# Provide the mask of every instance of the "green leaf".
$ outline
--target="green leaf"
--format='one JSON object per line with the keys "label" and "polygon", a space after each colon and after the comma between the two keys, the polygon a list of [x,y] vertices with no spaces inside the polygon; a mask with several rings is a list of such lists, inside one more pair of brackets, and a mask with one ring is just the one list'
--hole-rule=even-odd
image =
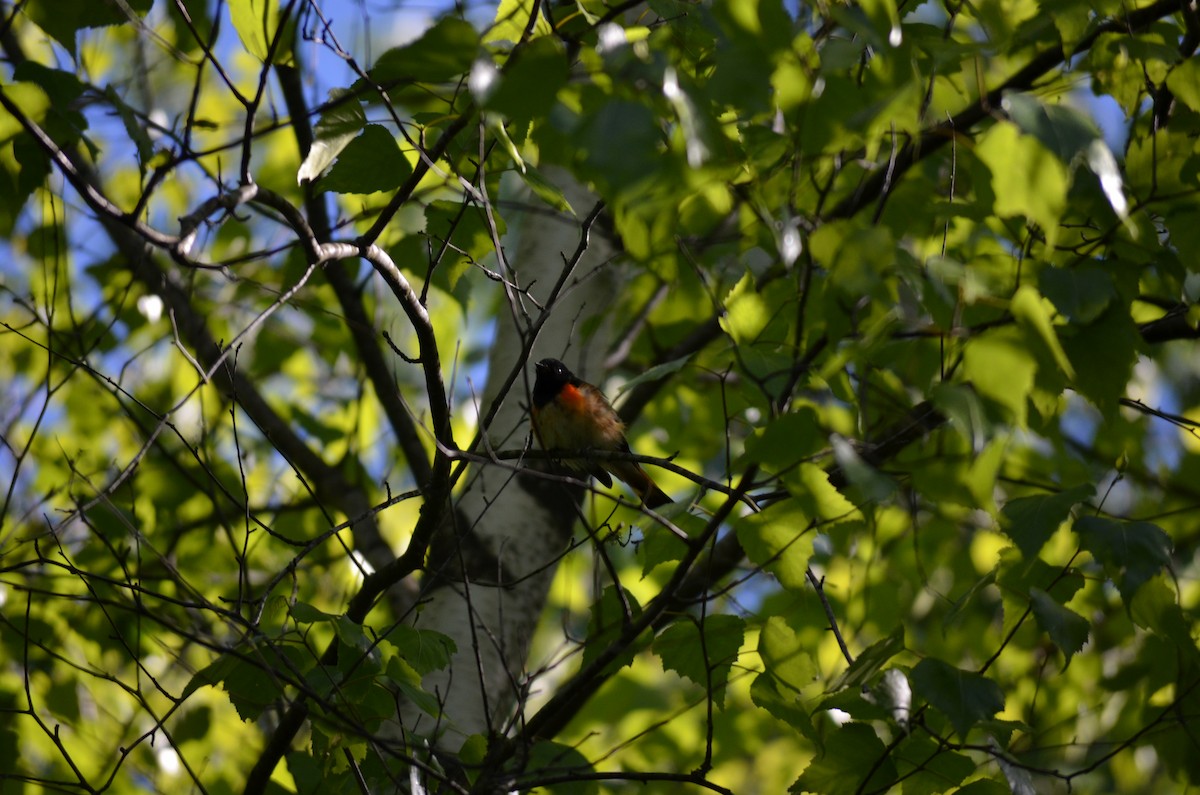
{"label": "green leaf", "polygon": [[1022,558],[1016,548],[1007,548],[1001,552],[996,581],[1001,590],[1001,632],[1006,635],[1016,628],[1030,606],[1034,590],[1044,590],[1059,604],[1064,604],[1072,599],[1083,585],[1083,576],[1075,570],[1064,571],[1061,566],[1052,566],[1037,558],[1030,560]]}
{"label": "green leaf", "polygon": [[773,471],[781,471],[792,467],[816,451],[821,440],[821,428],[818,415],[810,406],[804,405],[794,411],[775,418],[762,427],[756,428],[746,441],[746,463],[758,463]]}
{"label": "green leaf", "polygon": [[825,527],[839,522],[864,519],[862,512],[831,483],[829,473],[815,464],[805,462],[784,474],[783,481],[788,490],[794,497],[806,515],[812,516],[822,521]]}
{"label": "green leaf", "polygon": [[447,668],[457,648],[453,639],[441,633],[431,630],[418,629],[402,624],[396,624],[387,633],[386,637],[396,648],[400,656],[415,669],[417,673],[423,676],[433,671]]}
{"label": "green leaf", "polygon": [[486,109],[498,111],[520,127],[528,125],[531,120],[548,112],[554,103],[559,90],[566,84],[568,76],[568,65],[565,51],[561,43],[554,37],[545,37],[533,40],[508,62],[497,85],[483,104]]}
{"label": "green leaf", "polygon": [[[494,23],[489,27],[484,42],[488,44],[499,43],[515,44],[521,40],[527,22],[537,7],[535,0],[501,0],[497,5]],[[536,37],[553,35],[554,31],[546,15],[538,13],[532,33]]]}
{"label": "green leaf", "polygon": [[55,680],[50,683],[44,695],[45,707],[51,711],[56,717],[71,723],[77,722],[80,717],[80,703],[79,699],[80,691],[77,687],[77,683],[69,680]]}
{"label": "green leaf", "polygon": [[1193,56],[1175,66],[1167,76],[1167,87],[1185,104],[1193,111],[1200,112],[1200,56]]}
{"label": "green leaf", "polygon": [[294,620],[303,624],[334,621],[338,619],[337,615],[324,612],[304,602],[298,602],[290,606],[290,612]]}
{"label": "green leaf", "polygon": [[[689,547],[678,536],[671,532],[662,532],[657,529],[643,534],[642,540],[638,547],[638,552],[643,564],[643,574],[647,575],[660,565],[681,560],[689,551]],[[702,517],[686,513],[672,516],[672,521],[691,538],[698,538],[707,527],[707,523]]]}
{"label": "green leaf", "polygon": [[719,321],[721,326],[735,343],[746,345],[753,343],[771,319],[765,299],[758,293],[754,276],[748,270],[724,298],[724,310]]}
{"label": "green leaf", "polygon": [[[29,59],[17,65],[13,72],[14,81],[34,83],[44,90],[52,106],[62,109],[77,101],[88,87],[73,73],[59,69],[52,69]],[[6,93],[14,91],[15,83],[4,86]],[[36,121],[40,121],[40,115],[28,113]],[[0,109],[0,116],[8,112]],[[14,98],[12,93],[9,93],[10,100]],[[0,141],[5,136],[0,133]],[[105,92],[112,91],[110,86]]]}
{"label": "green leaf", "polygon": [[[599,782],[593,779],[584,778],[583,775],[593,772],[593,767],[586,757],[576,748],[552,741],[542,741],[532,745],[525,768],[528,774],[517,777],[513,790],[545,792],[555,795],[594,795],[600,792]],[[539,779],[548,776],[555,778],[555,784],[538,786]],[[572,780],[572,774],[578,776]]]}
{"label": "green leaf", "polygon": [[335,89],[330,92],[331,106],[323,113],[315,128],[314,141],[308,154],[298,170],[297,181],[301,185],[318,177],[359,134],[366,124],[366,117],[361,104],[345,89]]}
{"label": "green leaf", "polygon": [[1036,359],[1029,350],[1024,336],[1014,329],[1000,329],[972,339],[965,346],[963,368],[964,377],[970,380],[979,393],[1007,409],[1014,424],[1022,426],[1026,423],[1028,398],[1033,387],[1037,366]]}
{"label": "green leaf", "polygon": [[824,795],[850,795],[861,792],[884,792],[896,782],[897,772],[893,761],[876,733],[868,724],[850,723],[828,733],[823,753],[813,760],[788,792],[795,793],[820,793]]}
{"label": "green leaf", "polygon": [[213,725],[213,709],[207,705],[194,706],[188,705],[172,725],[172,736],[173,742],[181,744],[206,738]]}
{"label": "green leaf", "polygon": [[928,657],[921,661],[913,670],[910,678],[916,694],[923,698],[949,718],[959,736],[965,740],[968,732],[978,722],[990,718],[1005,708],[1004,694],[997,683],[979,674],[959,669],[939,659]]}
{"label": "green leaf", "polygon": [[[475,262],[479,261],[491,253],[492,241],[486,218],[483,213],[469,210],[464,213],[461,204],[445,201],[438,201],[430,204],[426,211],[426,233],[440,246],[444,241],[450,244],[433,273],[432,283],[450,292],[454,290]],[[419,238],[410,237],[417,242],[423,258],[425,242]],[[504,234],[504,227],[497,218],[499,233]],[[469,285],[471,280],[465,280],[464,284]]]}
{"label": "green leaf", "polygon": [[[274,64],[291,63],[292,49],[290,41],[282,40],[277,43],[273,55],[270,46],[280,35],[290,38],[290,33],[279,34],[281,18],[278,0],[239,0],[229,4],[231,18],[238,35],[247,51],[261,62],[265,62],[270,54]],[[290,20],[286,23],[291,26],[294,22]]]}
{"label": "green leaf", "polygon": [[[1182,261],[1200,262],[1200,210],[1189,204],[1177,208],[1163,218],[1169,233],[1170,244],[1178,253]],[[1193,292],[1186,295],[1188,300],[1194,303],[1200,297]],[[0,111],[1,118],[4,111]]]}
{"label": "green leaf", "polygon": [[1074,367],[1075,373],[1074,386],[1096,406],[1106,417],[1111,418],[1119,406],[1119,401],[1124,395],[1136,360],[1141,338],[1128,312],[1113,304],[1095,321],[1078,329],[1072,336],[1062,338],[1063,346]]}
{"label": "green leaf", "polygon": [[[295,795],[323,795],[327,793],[330,785],[329,775],[320,762],[312,753],[296,751],[286,754],[287,768],[295,783]],[[276,792],[271,795],[280,795]]]}
{"label": "green leaf", "polygon": [[1046,632],[1065,657],[1064,669],[1069,665],[1074,654],[1080,651],[1087,640],[1090,627],[1088,621],[1077,613],[1054,600],[1047,592],[1032,587],[1030,594],[1032,611],[1041,629]]}
{"label": "green leaf", "polygon": [[1085,516],[1075,521],[1074,530],[1079,536],[1081,546],[1096,558],[1116,584],[1126,605],[1130,605],[1139,587],[1169,564],[1172,545],[1170,537],[1157,525],[1147,522],[1126,522],[1095,516]]}
{"label": "green leaf", "polygon": [[[35,123],[41,123],[54,104],[43,88],[32,83],[5,84],[3,88],[6,98],[16,105],[24,116]],[[0,143],[5,143],[25,130],[18,119],[10,114],[6,109],[0,107]]]}
{"label": "green leaf", "polygon": [[820,226],[809,238],[809,247],[815,260],[830,270],[830,282],[846,295],[858,297],[875,293],[881,282],[883,272],[894,263],[896,256],[896,243],[890,230],[881,225],[865,225],[859,222],[835,221]]}
{"label": "green leaf", "polygon": [[241,718],[246,721],[257,720],[265,709],[281,697],[285,684],[284,677],[290,679],[309,670],[315,662],[311,654],[301,647],[289,645],[274,645],[248,651],[245,655],[225,654],[193,676],[184,691],[184,698],[203,685],[222,685]]}
{"label": "green leaf", "polygon": [[995,434],[993,425],[989,420],[981,399],[976,390],[967,385],[942,381],[935,386],[930,395],[931,402],[969,442],[973,451],[982,451]]}
{"label": "green leaf", "polygon": [[559,211],[574,216],[575,212],[561,189],[548,180],[535,168],[527,164],[519,173],[522,179],[534,194],[549,206]]}
{"label": "green leaf", "polygon": [[1150,579],[1139,588],[1130,605],[1130,616],[1138,626],[1164,637],[1183,649],[1191,651],[1193,645],[1190,633],[1190,623],[1179,603],[1179,598],[1171,584],[1163,574]]}
{"label": "green leaf", "polygon": [[762,512],[748,514],[733,525],[737,536],[750,560],[772,574],[786,588],[802,590],[806,587],[806,569],[811,556],[814,536],[810,521],[795,499],[787,499],[773,504]]}
{"label": "green leaf", "polygon": [[896,747],[893,753],[898,775],[902,782],[902,795],[934,795],[945,792],[951,787],[958,785],[976,771],[976,762],[967,755],[945,749],[924,734],[914,733],[904,738]]}
{"label": "green leaf", "polygon": [[383,672],[391,684],[398,690],[414,705],[425,713],[436,719],[444,718],[444,707],[443,703],[436,694],[427,692],[421,685],[421,675],[407,662],[397,656],[393,656],[388,659]]}
{"label": "green leaf", "polygon": [[[1194,716],[1200,714],[1200,671],[1193,647],[1188,655],[1181,657],[1177,681],[1172,684],[1176,700],[1170,711],[1182,725],[1179,730],[1150,732],[1154,749],[1177,780],[1191,782],[1200,781],[1200,755],[1196,750],[1194,727]],[[1154,706],[1147,709],[1149,713],[1147,725],[1153,725],[1164,718],[1162,707]]]}
{"label": "green leaf", "polygon": [[842,436],[835,434],[831,438],[835,460],[853,489],[850,493],[852,498],[861,503],[882,502],[890,498],[897,488],[897,484],[889,477],[875,468],[861,456],[853,444]]}
{"label": "green leaf", "polygon": [[144,17],[150,10],[154,0],[127,0],[123,7],[115,3],[99,2],[95,0],[30,0],[21,7],[22,13],[26,14],[43,30],[65,47],[72,56],[76,55],[76,34],[80,29],[102,27],[127,23],[130,19],[125,8],[133,12],[139,17]]}
{"label": "green leaf", "polygon": [[1093,119],[1084,112],[1065,104],[1046,104],[1034,95],[1025,93],[1008,93],[1002,100],[1003,107],[1022,132],[1034,136],[1048,150],[1054,153],[1063,164],[1070,164],[1087,151],[1093,141],[1101,137],[1100,131]]}
{"label": "green leaf", "polygon": [[973,582],[969,588],[953,601],[945,616],[944,622],[947,628],[956,625],[961,625],[961,621],[970,616],[972,611],[979,608],[982,597],[995,583],[997,570],[993,569]]}
{"label": "green leaf", "polygon": [[379,125],[367,124],[359,136],[351,140],[337,155],[336,161],[326,176],[317,183],[320,189],[338,193],[368,194],[378,192],[395,190],[413,174],[412,166],[402,153],[395,139],[387,129]]}
{"label": "green leaf", "polygon": [[1040,0],[1039,5],[1043,13],[1050,18],[1057,29],[1062,41],[1062,50],[1066,55],[1073,51],[1074,47],[1087,31],[1094,16],[1091,5],[1079,0]]}
{"label": "green leaf", "polygon": [[636,197],[640,199],[645,185],[654,179],[662,164],[662,139],[657,120],[649,108],[642,104],[625,100],[607,102],[585,120],[576,143],[588,175],[602,187],[602,195],[622,199],[634,195],[633,188],[640,188]]}
{"label": "green leaf", "polygon": [[991,185],[995,195],[994,213],[1002,217],[1025,217],[1039,226],[1047,237],[1046,245],[1053,248],[1060,219],[1066,207],[1066,195],[1069,181],[1066,168],[1062,162],[1034,137],[1021,134],[1016,126],[1007,122],[1000,122],[982,135],[975,154],[988,166],[991,176]]}
{"label": "green leaf", "polygon": [[707,690],[719,707],[724,703],[728,676],[744,640],[745,623],[740,617],[729,615],[707,615],[703,621],[703,638],[695,623],[683,620],[673,623],[655,638],[651,649],[660,657],[664,669],[675,672]]}
{"label": "green leaf", "polygon": [[191,676],[180,697],[185,699],[202,687],[209,686],[217,687],[227,674],[233,670],[238,660],[233,655],[224,654]]}
{"label": "green leaf", "polygon": [[954,795],[1013,795],[1013,790],[1005,784],[992,779],[977,779],[958,789],[954,790]]}
{"label": "green leaf", "polygon": [[758,647],[758,653],[766,669],[765,675],[794,693],[799,694],[819,680],[819,669],[810,655],[806,644],[781,616],[770,616],[760,631]]}
{"label": "green leaf", "polygon": [[1116,293],[1111,276],[1100,267],[1091,265],[1083,265],[1075,268],[1048,268],[1040,273],[1038,278],[1040,291],[1054,303],[1058,310],[1074,323],[1087,324],[1096,320],[1116,297]]}
{"label": "green leaf", "polygon": [[1023,284],[1014,295],[1010,305],[1010,310],[1017,322],[1034,333],[1044,343],[1063,372],[1069,378],[1074,378],[1074,370],[1060,343],[1045,301],[1035,288]]}
{"label": "green leaf", "polygon": [[457,17],[446,15],[414,42],[385,51],[370,69],[369,74],[375,84],[387,87],[392,84],[414,82],[439,82],[454,79],[468,72],[478,55],[480,43],[478,34],[471,24]]}
{"label": "green leaf", "polygon": [[680,371],[694,358],[690,354],[649,368],[622,384],[620,390],[615,394],[618,398],[643,383],[653,383],[664,379],[668,376]]}
{"label": "green leaf", "polygon": [[790,692],[786,695],[780,691],[777,681],[770,673],[762,673],[755,678],[750,687],[750,698],[755,705],[766,711],[775,718],[796,731],[820,748],[821,740],[813,725],[811,715],[805,710],[801,698]]}
{"label": "green leaf", "polygon": [[[641,616],[641,606],[630,591],[623,589],[624,601],[613,586],[608,586],[603,592],[601,596],[592,606],[586,646],[585,644],[582,657],[582,666],[586,667],[606,652],[611,644],[619,638],[626,627]],[[631,664],[638,650],[639,644],[635,642],[619,652],[605,670],[614,671]]]}
{"label": "green leaf", "polygon": [[1088,485],[1082,485],[1057,493],[1027,496],[1008,500],[1001,512],[1001,523],[1007,535],[1015,541],[1025,559],[1035,558],[1050,537],[1069,516],[1074,506],[1090,498],[1095,491]]}
{"label": "green leaf", "polygon": [[839,676],[830,689],[834,691],[845,689],[858,689],[869,683],[895,655],[904,650],[904,627],[898,626],[886,637],[874,643],[856,656],[853,663]]}

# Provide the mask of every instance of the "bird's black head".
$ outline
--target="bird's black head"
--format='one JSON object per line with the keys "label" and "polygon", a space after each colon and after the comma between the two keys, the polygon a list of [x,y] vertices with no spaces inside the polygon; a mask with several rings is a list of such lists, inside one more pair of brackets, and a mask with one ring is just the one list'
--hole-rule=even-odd
{"label": "bird's black head", "polygon": [[541,407],[553,399],[565,385],[574,381],[575,377],[571,372],[561,361],[551,358],[547,358],[540,361],[535,365],[536,377],[533,393],[533,401],[536,406]]}

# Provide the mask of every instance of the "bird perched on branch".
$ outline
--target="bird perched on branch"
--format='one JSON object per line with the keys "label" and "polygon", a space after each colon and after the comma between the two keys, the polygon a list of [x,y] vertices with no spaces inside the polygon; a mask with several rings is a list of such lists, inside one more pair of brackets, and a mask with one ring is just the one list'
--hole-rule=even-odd
{"label": "bird perched on branch", "polygon": [[[537,362],[532,409],[533,428],[540,444],[544,450],[573,451],[603,451],[629,453],[630,449],[624,434],[624,425],[608,401],[598,388],[579,379],[559,360],[548,358]],[[608,487],[612,486],[611,474],[630,486],[647,507],[656,508],[673,501],[657,485],[636,461],[575,459],[564,461],[569,467],[587,472]]]}

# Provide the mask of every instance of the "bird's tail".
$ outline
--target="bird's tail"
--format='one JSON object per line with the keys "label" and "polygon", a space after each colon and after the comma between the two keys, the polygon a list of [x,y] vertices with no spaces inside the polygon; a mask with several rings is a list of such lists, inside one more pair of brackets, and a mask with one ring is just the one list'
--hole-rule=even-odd
{"label": "bird's tail", "polygon": [[638,496],[648,508],[656,509],[673,501],[636,462],[623,462],[611,462],[610,470],[618,478],[626,483]]}

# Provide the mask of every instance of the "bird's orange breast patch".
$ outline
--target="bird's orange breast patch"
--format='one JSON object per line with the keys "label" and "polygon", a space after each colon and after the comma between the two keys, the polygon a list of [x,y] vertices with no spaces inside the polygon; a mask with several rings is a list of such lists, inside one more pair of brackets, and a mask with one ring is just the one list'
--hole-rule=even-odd
{"label": "bird's orange breast patch", "polygon": [[587,402],[585,396],[578,388],[571,384],[567,384],[562,387],[559,396],[559,401],[563,408],[577,413],[585,411],[587,407]]}

